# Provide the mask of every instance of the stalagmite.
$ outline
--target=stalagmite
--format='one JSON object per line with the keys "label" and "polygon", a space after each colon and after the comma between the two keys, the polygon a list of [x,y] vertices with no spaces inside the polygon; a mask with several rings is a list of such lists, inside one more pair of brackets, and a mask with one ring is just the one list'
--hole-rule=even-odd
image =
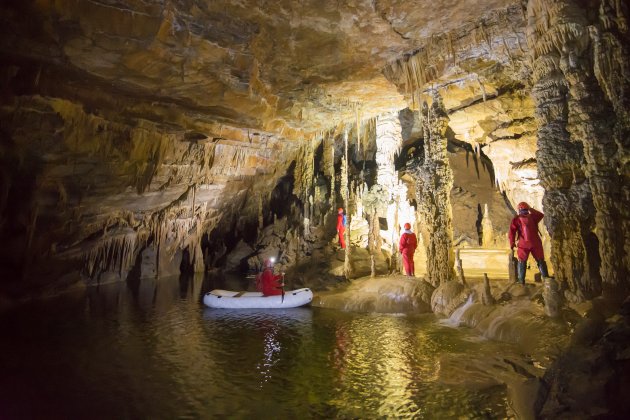
{"label": "stalagmite", "polygon": [[372,210],[368,217],[369,227],[368,240],[368,244],[370,255],[370,269],[371,277],[376,277],[376,261],[377,239],[376,239],[379,234],[378,227],[378,218],[376,212]]}
{"label": "stalagmite", "polygon": [[459,247],[456,251],[455,258],[456,270],[461,284],[465,286],[467,285],[463,268],[463,264],[461,259],[460,256],[460,251]]}
{"label": "stalagmite", "polygon": [[482,296],[482,301],[483,305],[487,305],[486,306],[495,304],[496,301],[492,295],[490,286],[490,282],[487,273],[483,273],[484,281],[483,291]]}
{"label": "stalagmite", "polygon": [[517,276],[517,268],[516,259],[514,253],[514,251],[510,251],[508,255],[508,273],[510,282],[516,282],[518,277]]}
{"label": "stalagmite", "polygon": [[376,256],[381,247],[380,228],[378,215],[386,211],[389,203],[390,192],[382,186],[376,183],[368,192],[362,195],[361,203],[365,213],[368,215],[368,249],[370,253],[371,265],[371,276],[375,278],[376,272]]}
{"label": "stalagmite", "polygon": [[[406,197],[405,198],[398,196],[398,199],[394,214],[394,229],[392,229],[391,257],[389,271],[391,273],[395,273],[402,272],[402,264],[399,264],[399,250],[398,246],[397,235],[400,235],[400,230],[396,228],[400,225],[399,214],[399,210],[404,199],[404,203],[407,204]],[[415,231],[417,232],[417,228]]]}
{"label": "stalagmite", "polygon": [[545,313],[550,317],[556,317],[559,315],[560,297],[556,280],[550,277],[546,277],[544,280],[543,293],[543,297],[545,305]]}
{"label": "stalagmite", "polygon": [[494,243],[494,235],[492,222],[489,213],[488,206],[487,202],[484,206],[484,212],[481,224],[482,224],[482,241],[483,247],[488,248],[493,247]]}

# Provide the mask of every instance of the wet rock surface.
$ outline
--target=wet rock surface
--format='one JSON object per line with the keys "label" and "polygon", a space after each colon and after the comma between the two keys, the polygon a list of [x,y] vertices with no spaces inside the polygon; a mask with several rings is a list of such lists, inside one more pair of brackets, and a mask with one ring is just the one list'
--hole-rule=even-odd
{"label": "wet rock surface", "polygon": [[541,391],[538,396],[537,407],[541,417],[572,418],[587,417],[620,418],[630,414],[630,404],[627,398],[627,387],[630,383],[630,301],[626,300],[617,314],[599,322],[595,319],[602,314],[592,314],[579,325],[580,333],[575,334],[573,344],[569,350],[559,358],[545,374]]}
{"label": "wet rock surface", "polygon": [[399,313],[422,313],[431,312],[431,297],[434,291],[433,285],[421,279],[398,275],[394,276],[371,278],[362,278],[354,280],[344,291],[324,292],[316,294],[313,301],[314,306],[358,312]]}

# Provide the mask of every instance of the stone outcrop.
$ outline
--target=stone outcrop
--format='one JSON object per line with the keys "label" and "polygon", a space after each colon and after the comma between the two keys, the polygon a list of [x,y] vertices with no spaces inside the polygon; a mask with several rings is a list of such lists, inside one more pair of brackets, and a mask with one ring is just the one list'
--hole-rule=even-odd
{"label": "stone outcrop", "polygon": [[626,386],[630,380],[630,375],[628,342],[630,338],[630,301],[626,300],[617,314],[611,314],[601,310],[602,306],[615,307],[609,303],[600,301],[587,313],[585,318],[577,325],[571,348],[557,359],[543,377],[543,383],[536,402],[536,414],[542,418],[563,417],[561,418],[626,417],[630,412],[630,403],[627,397]]}
{"label": "stone outcrop", "polygon": [[397,313],[426,313],[431,312],[431,297],[435,290],[433,286],[427,282],[420,279],[412,279],[402,276],[392,276],[385,278],[381,277],[373,278],[361,278],[354,281],[344,290],[340,291],[320,293],[314,298],[313,305],[319,307],[358,312]]}
{"label": "stone outcrop", "polygon": [[462,306],[468,300],[471,291],[463,285],[455,281],[449,281],[441,284],[436,288],[431,297],[431,310],[435,313],[442,316],[449,317],[457,308]]}

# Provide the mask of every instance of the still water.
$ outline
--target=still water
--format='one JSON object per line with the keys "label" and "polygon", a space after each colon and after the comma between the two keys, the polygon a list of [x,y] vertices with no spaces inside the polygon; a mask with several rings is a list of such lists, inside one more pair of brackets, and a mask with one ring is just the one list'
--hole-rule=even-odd
{"label": "still water", "polygon": [[76,295],[68,295],[25,306],[0,315],[0,326],[3,338],[0,347],[0,419],[42,418],[156,418],[503,418],[513,416],[506,397],[506,387],[492,379],[487,367],[496,365],[508,355],[518,355],[509,345],[480,340],[472,331],[444,326],[432,315],[390,315],[349,313],[311,307],[286,310],[220,310],[204,308],[200,298],[209,288],[217,286],[216,280],[197,278],[171,278],[93,287]]}

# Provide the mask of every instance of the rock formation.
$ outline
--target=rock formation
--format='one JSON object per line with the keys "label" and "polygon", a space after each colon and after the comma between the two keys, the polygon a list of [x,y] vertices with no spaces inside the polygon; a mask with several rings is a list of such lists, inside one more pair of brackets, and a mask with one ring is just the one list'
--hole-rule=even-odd
{"label": "rock formation", "polygon": [[[567,282],[571,291],[592,298],[600,293],[602,286],[614,289],[627,288],[627,254],[624,250],[628,241],[627,220],[628,195],[622,193],[628,174],[623,162],[628,153],[627,144],[615,140],[615,133],[624,132],[626,110],[614,112],[619,99],[607,89],[605,79],[624,72],[628,61],[615,46],[627,30],[612,28],[625,20],[623,6],[617,2],[615,19],[611,20],[609,2],[601,2],[599,23],[574,1],[548,2],[531,0],[528,4],[528,38],[534,63],[532,92],[537,104],[537,117],[539,121],[537,158],[541,182],[545,190],[546,223],[553,239],[552,260],[558,280]],[[597,78],[595,67],[599,68],[604,54],[611,63],[605,77]],[[601,51],[600,32],[607,32],[609,51]],[[623,92],[629,80],[620,77],[618,92]]]}
{"label": "rock formation", "polygon": [[452,232],[450,197],[450,193],[452,186],[452,172],[448,163],[446,131],[448,126],[448,120],[439,95],[435,95],[430,106],[423,104],[424,152],[424,161],[416,160],[408,163],[408,170],[412,175],[416,184],[416,197],[418,205],[418,215],[427,255],[427,273],[428,281],[436,287],[453,278],[454,257],[452,249]]}
{"label": "rock formation", "polygon": [[[400,278],[384,286],[377,277],[348,288],[366,295],[352,306],[366,310],[430,310],[482,331],[489,337],[526,345],[521,333],[524,327],[537,346],[567,324],[546,322],[544,315],[561,318],[582,306],[611,297],[610,309],[630,292],[630,39],[628,2],[617,0],[466,0],[446,2],[291,0],[266,1],[6,0],[0,8],[0,303],[50,295],[74,286],[219,269],[247,272],[259,267],[263,259],[274,255],[292,283],[323,290],[363,275],[397,272],[397,244],[401,225],[409,221],[420,235],[416,273],[426,273],[426,281]],[[461,283],[453,280],[454,250],[492,248],[505,262],[507,224],[520,200],[546,213],[539,230],[556,279],[545,279],[545,288],[508,284],[502,293],[487,277],[482,289],[471,289],[474,280],[458,256]],[[617,368],[628,358],[621,339],[627,336],[627,312],[619,323],[607,313],[612,336],[601,327],[591,339]],[[334,248],[336,208],[344,207],[348,219],[346,252]],[[553,371],[547,394],[564,398],[564,374]],[[547,399],[538,405],[544,415],[562,414],[565,407]],[[343,308],[343,301],[330,296],[330,305]],[[597,394],[598,405],[606,405],[606,397]],[[600,374],[614,384],[608,369]]]}
{"label": "rock formation", "polygon": [[[159,276],[214,268],[253,268],[266,253],[276,253],[286,268],[333,259],[335,207],[347,209],[349,247],[345,265],[350,278],[353,261],[370,255],[373,274],[384,260],[394,269],[400,224],[414,221],[426,254],[427,278],[436,286],[452,277],[452,246],[504,248],[507,219],[518,201],[527,201],[547,214],[540,230],[562,293],[574,302],[628,287],[629,216],[628,147],[628,5],[618,1],[460,1],[441,8],[389,0],[348,4],[310,1],[265,3],[242,1],[146,3],[134,0],[77,2],[32,2],[7,1],[0,6],[2,59],[0,223],[4,277],[3,293],[27,293],[53,285],[60,288],[81,278],[91,283],[118,280],[131,276]],[[490,200],[473,203],[475,191],[459,182],[462,153],[487,175]],[[477,238],[467,216],[451,221],[451,211],[478,212]],[[383,205],[366,205],[378,191]]]}

